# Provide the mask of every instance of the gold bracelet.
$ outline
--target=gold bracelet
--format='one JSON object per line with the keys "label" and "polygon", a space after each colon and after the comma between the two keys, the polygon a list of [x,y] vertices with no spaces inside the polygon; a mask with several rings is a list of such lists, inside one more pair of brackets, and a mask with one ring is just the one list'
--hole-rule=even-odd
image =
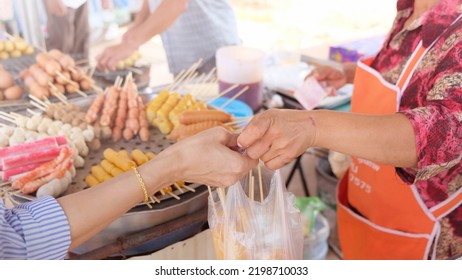
{"label": "gold bracelet", "polygon": [[150,201],[146,186],[137,168],[133,166],[132,168],[134,171],[136,175],[142,190],[144,195],[144,202],[146,203],[150,202]]}

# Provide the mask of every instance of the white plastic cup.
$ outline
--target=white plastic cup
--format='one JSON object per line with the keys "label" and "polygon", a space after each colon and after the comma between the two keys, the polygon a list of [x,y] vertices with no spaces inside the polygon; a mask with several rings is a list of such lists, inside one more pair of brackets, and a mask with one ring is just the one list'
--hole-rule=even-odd
{"label": "white plastic cup", "polygon": [[219,83],[219,89],[221,93],[233,85],[237,84],[239,85],[224,96],[226,96],[231,98],[247,86],[249,87],[238,99],[246,103],[256,112],[261,107],[263,98],[264,59],[265,55],[263,51],[257,49],[240,46],[226,46],[217,50],[216,55],[217,74]]}

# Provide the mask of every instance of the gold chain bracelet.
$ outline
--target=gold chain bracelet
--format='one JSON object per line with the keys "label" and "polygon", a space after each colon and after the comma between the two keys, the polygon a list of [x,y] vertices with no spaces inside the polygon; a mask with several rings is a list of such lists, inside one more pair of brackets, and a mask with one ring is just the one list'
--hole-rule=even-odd
{"label": "gold chain bracelet", "polygon": [[132,167],[132,168],[136,175],[142,190],[144,195],[144,201],[145,203],[149,203],[150,201],[146,186],[141,176],[136,167]]}

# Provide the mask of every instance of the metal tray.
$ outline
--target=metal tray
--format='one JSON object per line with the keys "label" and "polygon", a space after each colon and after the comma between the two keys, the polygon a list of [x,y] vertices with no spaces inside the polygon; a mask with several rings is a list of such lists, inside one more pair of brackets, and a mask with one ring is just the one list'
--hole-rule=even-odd
{"label": "metal tray", "polygon": [[[164,223],[195,212],[207,206],[207,200],[208,192],[205,186],[198,184],[188,184],[189,187],[195,189],[197,192],[192,192],[185,189],[181,192],[177,189],[173,193],[180,197],[180,201],[167,194],[162,196],[156,195],[161,203],[152,204],[153,208],[149,208],[143,203],[138,204],[91,239],[71,252],[75,254],[83,254],[91,251],[116,241],[119,237],[138,232]],[[76,175],[68,189],[64,195],[77,192],[87,188],[84,178],[90,173],[91,166],[98,164],[104,158],[102,154],[105,148],[111,147],[115,150],[125,149],[129,151],[133,149],[139,149],[144,152],[151,151],[157,154],[174,143],[167,138],[156,129],[150,128],[151,136],[149,142],[143,142],[137,137],[129,141],[121,140],[115,143],[110,140],[103,142],[101,148],[96,151],[91,151],[89,155],[85,159],[85,164],[83,168],[77,169]],[[175,242],[180,241],[183,235],[170,234],[170,237],[164,240],[165,244],[158,244],[142,247],[123,253],[124,255],[131,254],[137,254],[144,253],[147,249],[152,251],[153,245],[156,248],[162,248]],[[86,98],[82,97],[76,98],[70,101],[83,108],[88,108],[95,96],[90,96]],[[147,102],[156,96],[159,90],[165,87],[161,86],[160,87],[151,89],[152,94],[140,94],[144,101]],[[26,202],[36,199],[35,196],[19,194],[13,196],[20,202]]]}

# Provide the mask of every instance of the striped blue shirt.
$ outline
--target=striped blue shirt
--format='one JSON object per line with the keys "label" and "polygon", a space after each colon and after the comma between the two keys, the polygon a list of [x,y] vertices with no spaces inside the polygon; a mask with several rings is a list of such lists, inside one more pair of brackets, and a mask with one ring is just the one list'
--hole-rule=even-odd
{"label": "striped blue shirt", "polygon": [[70,235],[70,228],[65,214],[61,207],[53,197],[46,196],[29,203],[22,204],[10,209],[6,207],[0,198],[0,259],[63,259],[66,255],[70,245],[71,240]]}

